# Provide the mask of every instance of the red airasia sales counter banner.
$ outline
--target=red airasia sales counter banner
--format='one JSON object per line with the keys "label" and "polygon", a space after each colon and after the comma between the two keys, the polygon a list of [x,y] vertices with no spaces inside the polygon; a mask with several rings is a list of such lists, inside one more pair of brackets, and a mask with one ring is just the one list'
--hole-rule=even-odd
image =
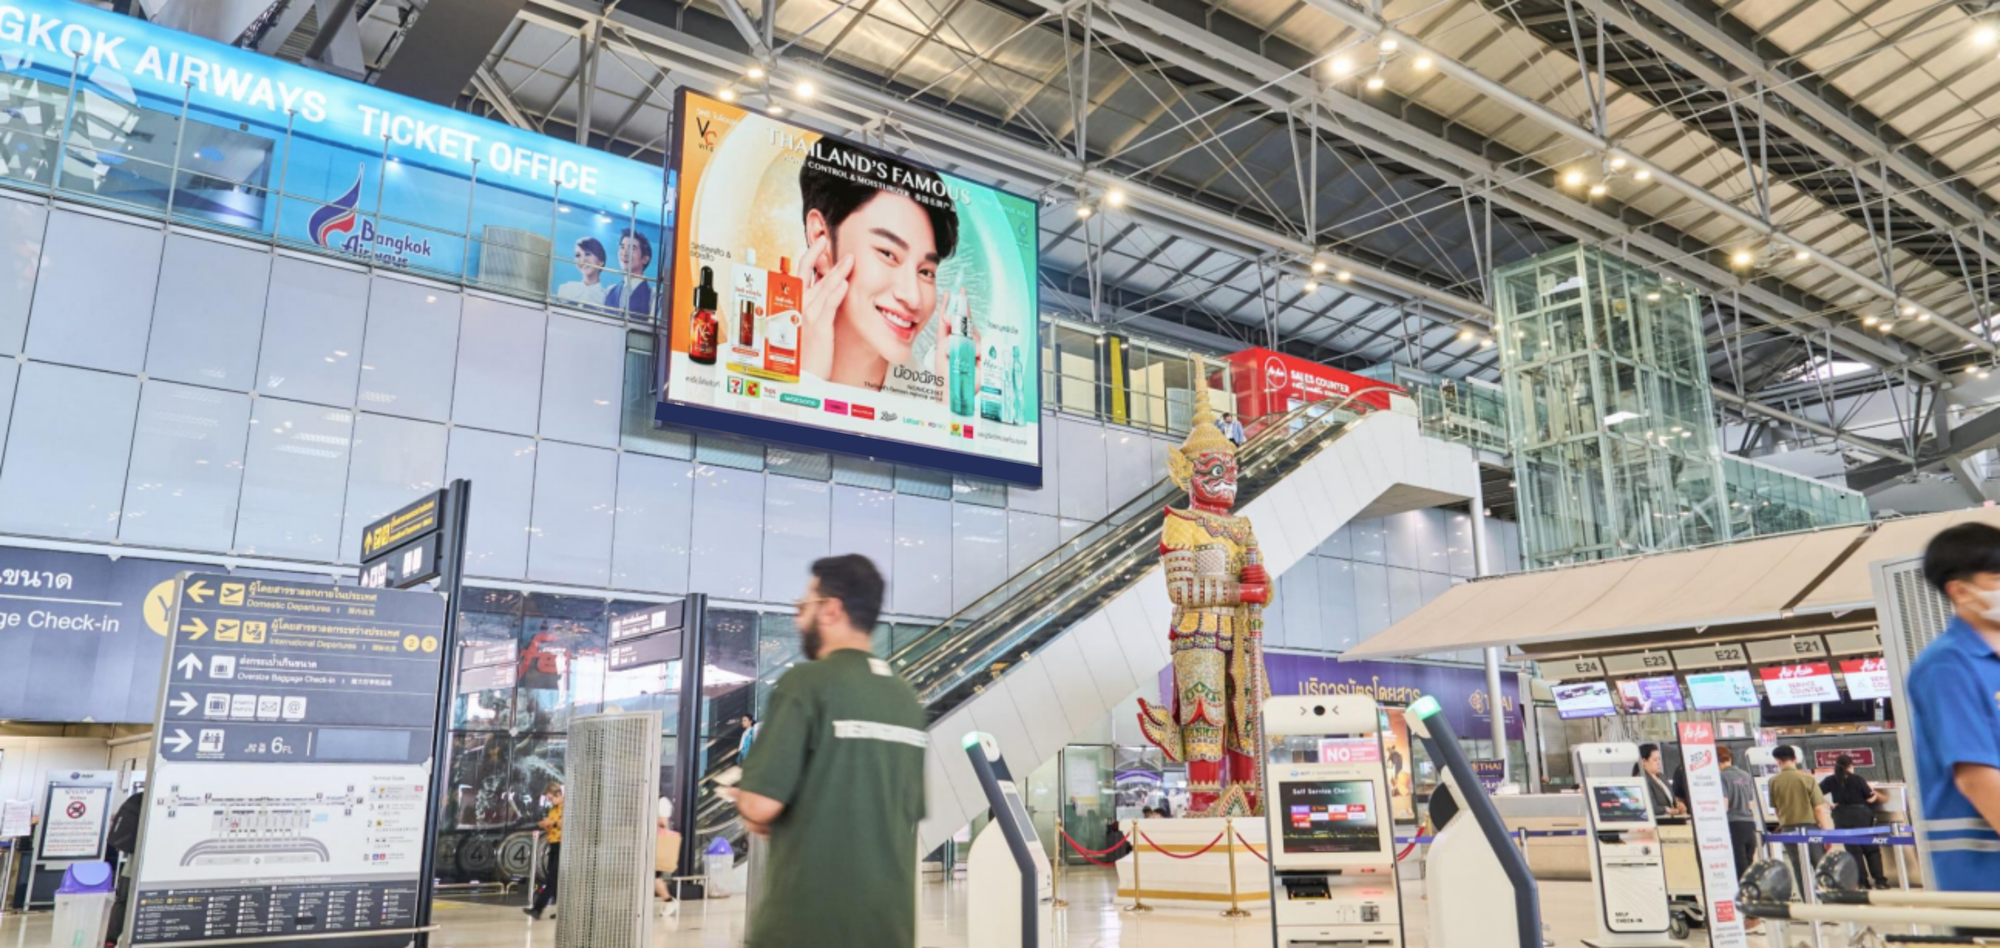
{"label": "red airasia sales counter banner", "polygon": [[1239,417],[1247,421],[1314,401],[1344,398],[1351,394],[1362,393],[1360,400],[1377,409],[1388,409],[1390,393],[1403,394],[1398,386],[1264,348],[1253,347],[1231,354],[1228,358]]}
{"label": "red airasia sales counter banner", "polygon": [[1727,801],[1712,724],[1704,722],[1681,722],[1678,727],[1682,755],[1687,775],[1693,825],[1704,893],[1711,948],[1745,948],[1745,933],[1737,905],[1737,876],[1727,819]]}

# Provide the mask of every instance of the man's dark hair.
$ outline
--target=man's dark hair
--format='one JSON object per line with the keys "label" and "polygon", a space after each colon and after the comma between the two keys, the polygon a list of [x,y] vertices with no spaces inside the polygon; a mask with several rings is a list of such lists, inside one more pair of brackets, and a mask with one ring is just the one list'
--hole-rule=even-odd
{"label": "man's dark hair", "polygon": [[1772,754],[1773,758],[1778,761],[1797,761],[1797,752],[1789,745],[1779,745],[1773,749]]}
{"label": "man's dark hair", "polygon": [[1719,746],[1717,749],[1718,758],[1721,763],[1726,766],[1733,764],[1734,755],[1732,750],[1726,746]]}
{"label": "man's dark hair", "polygon": [[621,240],[629,237],[638,243],[648,265],[653,257],[652,245],[646,236],[635,229],[628,228],[621,231]]}
{"label": "man's dark hair", "polygon": [[597,259],[599,265],[604,264],[608,259],[604,246],[595,237],[584,237],[577,241],[576,247],[592,255]]}
{"label": "man's dark hair", "polygon": [[1941,531],[1930,541],[1924,553],[1923,568],[1925,579],[1942,594],[1947,584],[1954,580],[1964,579],[1981,572],[2000,572],[2000,529],[1981,523],[1963,523]]}
{"label": "man's dark hair", "polygon": [[[879,194],[900,192],[853,180],[818,159],[816,154],[801,163],[799,178],[802,200],[802,216],[816,210],[824,217],[830,230],[837,229],[844,220]],[[911,197],[924,211],[932,227],[939,260],[949,259],[955,252],[959,234],[958,215],[949,200],[938,197],[945,190],[938,174],[886,154],[849,145],[833,146],[859,153],[896,171],[889,180],[911,181],[934,186],[936,191],[914,188]]]}
{"label": "man's dark hair", "polygon": [[1660,749],[1658,744],[1654,743],[1643,743],[1637,748],[1641,762],[1651,759]]}
{"label": "man's dark hair", "polygon": [[871,560],[859,553],[817,559],[809,570],[818,583],[820,596],[841,601],[853,627],[858,630],[872,632],[880,615],[885,586],[883,578]]}

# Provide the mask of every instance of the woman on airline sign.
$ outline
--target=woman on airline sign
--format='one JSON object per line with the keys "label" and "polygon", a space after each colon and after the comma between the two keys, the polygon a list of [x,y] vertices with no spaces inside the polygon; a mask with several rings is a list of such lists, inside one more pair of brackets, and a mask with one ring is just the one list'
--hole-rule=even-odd
{"label": "woman on airline sign", "polygon": [[[937,278],[940,266],[958,250],[959,218],[948,198],[934,197],[947,191],[936,174],[882,154],[869,156],[891,173],[879,184],[859,181],[822,160],[829,149],[854,147],[824,140],[802,164],[799,176],[807,251],[801,267],[805,284],[800,354],[802,374],[839,384],[880,392],[891,369],[911,358],[914,340],[936,313],[939,301]],[[949,338],[962,328],[946,323],[938,331],[933,362],[941,401],[947,394]],[[895,189],[897,181],[909,184],[909,192]]]}

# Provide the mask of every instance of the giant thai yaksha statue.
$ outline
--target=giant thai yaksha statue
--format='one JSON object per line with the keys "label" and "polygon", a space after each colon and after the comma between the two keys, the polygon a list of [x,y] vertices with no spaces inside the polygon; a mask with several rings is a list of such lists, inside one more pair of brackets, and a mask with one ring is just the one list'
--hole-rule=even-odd
{"label": "giant thai yaksha statue", "polygon": [[[1190,793],[1189,815],[1221,816],[1258,814],[1265,756],[1260,714],[1269,690],[1262,651],[1262,614],[1274,591],[1248,518],[1231,514],[1237,490],[1236,446],[1219,430],[1212,408],[1200,397],[1190,433],[1177,451],[1168,455],[1169,475],[1191,497],[1188,509],[1165,508],[1161,550],[1173,612],[1170,634],[1174,688],[1172,709],[1141,703],[1140,724],[1144,735],[1172,761],[1185,762]],[[1206,379],[1205,367],[1197,357],[1195,379]]]}

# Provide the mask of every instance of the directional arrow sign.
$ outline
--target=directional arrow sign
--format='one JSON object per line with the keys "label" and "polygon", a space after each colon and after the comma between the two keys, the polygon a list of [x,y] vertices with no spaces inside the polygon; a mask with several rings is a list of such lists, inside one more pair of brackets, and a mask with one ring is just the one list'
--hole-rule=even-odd
{"label": "directional arrow sign", "polygon": [[197,580],[188,586],[185,591],[187,597],[197,603],[204,603],[207,596],[211,595],[214,591],[203,581]]}
{"label": "directional arrow sign", "polygon": [[203,620],[198,617],[191,617],[180,627],[180,631],[192,633],[189,639],[191,641],[201,639],[208,631],[208,627]]}
{"label": "directional arrow sign", "polygon": [[182,657],[176,665],[182,671],[187,679],[193,679],[196,673],[203,668],[203,664],[197,655],[189,654]]}
{"label": "directional arrow sign", "polygon": [[172,735],[163,741],[176,753],[183,751],[194,740],[183,730],[177,728]]}
{"label": "directional arrow sign", "polygon": [[200,703],[190,694],[186,692],[181,692],[178,698],[170,703],[176,714],[185,715],[191,714]]}

